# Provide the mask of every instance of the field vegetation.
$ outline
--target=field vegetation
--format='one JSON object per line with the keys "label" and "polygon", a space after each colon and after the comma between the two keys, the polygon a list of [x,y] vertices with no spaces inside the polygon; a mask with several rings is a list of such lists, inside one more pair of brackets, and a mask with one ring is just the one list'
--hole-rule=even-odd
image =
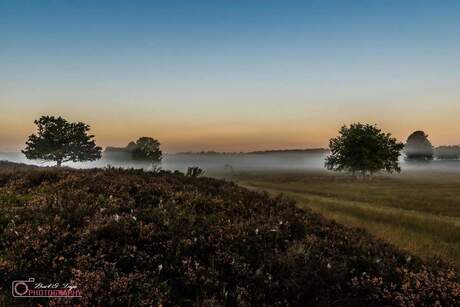
{"label": "field vegetation", "polygon": [[378,176],[371,181],[357,180],[346,174],[335,174],[324,171],[308,171],[306,172],[253,172],[241,173],[236,176],[235,180],[248,187],[268,191],[275,195],[281,193],[296,200],[299,207],[311,209],[344,225],[364,228],[375,235],[388,241],[401,248],[425,258],[440,257],[448,260],[460,268],[460,172],[405,171],[403,174]]}
{"label": "field vegetation", "polygon": [[[12,299],[10,282],[32,277],[45,283],[70,282],[78,286],[84,296],[74,301],[87,306],[193,306],[287,306],[436,306],[458,305],[460,301],[460,279],[456,271],[441,261],[424,261],[360,230],[344,227],[309,210],[301,210],[289,199],[249,190],[231,182],[162,171],[146,172],[141,170],[101,169],[86,170],[29,168],[6,164],[6,171],[0,171],[0,304],[10,306],[26,303],[27,299]],[[63,304],[63,299],[50,299],[40,303]]]}

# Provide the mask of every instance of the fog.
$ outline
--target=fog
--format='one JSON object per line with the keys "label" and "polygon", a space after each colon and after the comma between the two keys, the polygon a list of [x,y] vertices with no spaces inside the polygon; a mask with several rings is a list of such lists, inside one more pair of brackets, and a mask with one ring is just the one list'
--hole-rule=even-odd
{"label": "fog", "polygon": [[[229,173],[241,171],[280,170],[286,171],[293,170],[324,170],[324,160],[327,154],[318,152],[310,153],[303,152],[301,153],[273,153],[229,154],[165,154],[160,167],[164,170],[178,170],[184,172],[189,166],[197,166],[205,170],[208,174],[217,173]],[[460,160],[437,160],[422,162],[408,162],[401,158],[401,167],[403,171],[406,170],[440,171],[445,172],[460,172]],[[127,168],[138,168],[151,169],[152,167],[150,163],[116,159],[103,158],[97,161],[73,163],[69,162],[62,165],[77,168],[97,168],[109,166]],[[56,163],[45,163],[38,161],[26,159],[21,153],[0,153],[0,160],[45,166],[52,166]]]}
{"label": "fog", "polygon": [[[229,172],[243,170],[258,170],[269,169],[273,170],[308,169],[323,169],[325,154],[314,153],[292,154],[287,152],[282,154],[165,154],[160,165],[161,169],[172,170],[186,171],[189,166],[197,166],[207,171],[216,172]],[[103,157],[102,159],[90,162],[80,162],[76,163],[70,162],[65,163],[62,165],[77,168],[84,168],[105,167],[109,165],[114,167],[133,168],[141,168],[148,169],[152,167],[150,163],[146,162],[118,159],[111,159]],[[42,162],[33,160],[28,160],[20,153],[0,153],[0,160],[45,166],[53,166],[55,163]]]}

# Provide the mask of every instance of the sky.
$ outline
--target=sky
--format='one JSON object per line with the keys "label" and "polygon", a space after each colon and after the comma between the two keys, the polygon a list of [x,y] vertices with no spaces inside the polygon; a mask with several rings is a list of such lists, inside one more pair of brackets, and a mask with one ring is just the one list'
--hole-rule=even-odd
{"label": "sky", "polygon": [[229,0],[107,1],[85,0],[0,0],[0,151],[17,151],[23,148],[26,137],[35,131],[33,121],[42,115],[60,115],[71,121],[81,121],[90,124],[100,146],[123,146],[141,136],[151,136],[159,139],[165,152],[212,150],[225,151],[325,147],[340,127],[357,121],[376,124],[403,142],[413,130],[424,130],[435,145],[460,143],[460,1],[386,1],[357,1]]}

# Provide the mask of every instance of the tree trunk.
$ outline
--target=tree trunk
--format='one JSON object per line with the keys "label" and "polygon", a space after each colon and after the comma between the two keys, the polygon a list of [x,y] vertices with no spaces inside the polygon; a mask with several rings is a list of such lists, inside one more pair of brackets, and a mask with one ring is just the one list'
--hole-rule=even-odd
{"label": "tree trunk", "polygon": [[61,167],[62,161],[63,160],[57,160],[57,167]]}

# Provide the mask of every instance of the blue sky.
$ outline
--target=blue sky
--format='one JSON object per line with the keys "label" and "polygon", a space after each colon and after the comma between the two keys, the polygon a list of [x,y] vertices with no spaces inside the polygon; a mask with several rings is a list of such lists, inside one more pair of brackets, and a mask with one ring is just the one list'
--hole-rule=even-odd
{"label": "blue sky", "polygon": [[0,0],[0,150],[20,150],[26,136],[33,131],[33,120],[42,114],[64,115],[70,119],[89,122],[101,145],[121,145],[144,134],[158,137],[168,151],[212,149],[219,150],[242,150],[325,146],[341,125],[356,121],[376,123],[403,140],[412,130],[423,129],[430,135],[434,144],[460,143],[460,81],[460,1],[153,1],[46,1]]}

